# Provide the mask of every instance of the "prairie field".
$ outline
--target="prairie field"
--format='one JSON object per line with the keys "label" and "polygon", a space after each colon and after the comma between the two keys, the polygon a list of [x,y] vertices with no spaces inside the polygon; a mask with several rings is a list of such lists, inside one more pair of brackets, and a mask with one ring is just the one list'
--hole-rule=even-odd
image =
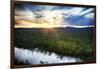
{"label": "prairie field", "polygon": [[93,38],[94,40],[93,35],[94,37],[93,32],[94,34],[92,26],[91,28],[72,28],[68,27],[70,28],[51,28],[53,29],[49,28],[27,28],[29,29],[25,28],[15,28],[14,41],[14,46],[20,48],[28,49],[31,50],[37,48],[42,51],[45,52],[51,52],[51,53],[53,52],[59,55],[66,56],[78,57],[79,58],[83,61],[81,62],[90,62],[94,61],[94,47],[93,47],[94,45]]}

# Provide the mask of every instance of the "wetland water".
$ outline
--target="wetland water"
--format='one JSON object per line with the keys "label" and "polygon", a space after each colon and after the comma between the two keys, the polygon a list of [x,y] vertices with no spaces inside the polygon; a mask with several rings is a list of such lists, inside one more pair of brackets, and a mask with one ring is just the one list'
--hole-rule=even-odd
{"label": "wetland water", "polygon": [[47,64],[60,63],[68,63],[72,62],[70,63],[75,62],[82,62],[82,60],[81,59],[69,56],[65,56],[59,55],[53,52],[52,53],[39,50],[38,48],[30,49],[32,50],[28,49],[20,48],[15,47],[15,58],[20,64],[20,62],[24,64]]}

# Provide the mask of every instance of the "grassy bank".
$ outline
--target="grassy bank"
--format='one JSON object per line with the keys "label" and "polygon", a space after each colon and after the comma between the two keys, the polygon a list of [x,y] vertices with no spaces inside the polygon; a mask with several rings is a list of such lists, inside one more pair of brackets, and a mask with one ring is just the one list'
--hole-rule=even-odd
{"label": "grassy bank", "polygon": [[92,32],[88,30],[75,32],[76,31],[71,32],[73,31],[69,32],[66,32],[56,29],[51,30],[51,29],[46,30],[42,29],[43,30],[39,29],[15,29],[14,45],[17,47],[22,48],[28,48],[30,49],[35,48],[39,48],[39,49],[51,52],[54,52],[58,54],[64,55],[68,56],[66,55],[72,56],[79,57],[84,61],[94,61],[93,58],[94,58],[93,55],[93,32]]}

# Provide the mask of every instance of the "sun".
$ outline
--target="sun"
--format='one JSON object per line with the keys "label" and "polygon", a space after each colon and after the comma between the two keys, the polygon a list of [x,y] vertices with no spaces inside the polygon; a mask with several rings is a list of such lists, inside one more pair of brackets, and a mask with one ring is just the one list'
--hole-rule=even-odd
{"label": "sun", "polygon": [[54,28],[54,26],[52,25],[48,25],[47,28]]}

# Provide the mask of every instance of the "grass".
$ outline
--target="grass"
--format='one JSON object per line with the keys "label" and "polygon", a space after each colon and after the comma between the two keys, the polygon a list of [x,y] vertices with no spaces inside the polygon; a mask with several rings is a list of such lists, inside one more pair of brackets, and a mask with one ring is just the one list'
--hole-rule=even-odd
{"label": "grass", "polygon": [[16,27],[15,32],[14,41],[14,45],[20,48],[28,48],[30,49],[35,48],[39,48],[39,49],[51,52],[54,52],[58,54],[69,56],[79,57],[84,61],[88,62],[90,61],[94,61],[93,46],[94,46],[93,37],[93,32],[88,31],[76,32],[63,32],[56,29],[55,31],[49,31],[49,30],[45,33],[42,31],[34,31],[34,28],[32,32],[32,28],[31,30],[21,29],[17,29]]}

